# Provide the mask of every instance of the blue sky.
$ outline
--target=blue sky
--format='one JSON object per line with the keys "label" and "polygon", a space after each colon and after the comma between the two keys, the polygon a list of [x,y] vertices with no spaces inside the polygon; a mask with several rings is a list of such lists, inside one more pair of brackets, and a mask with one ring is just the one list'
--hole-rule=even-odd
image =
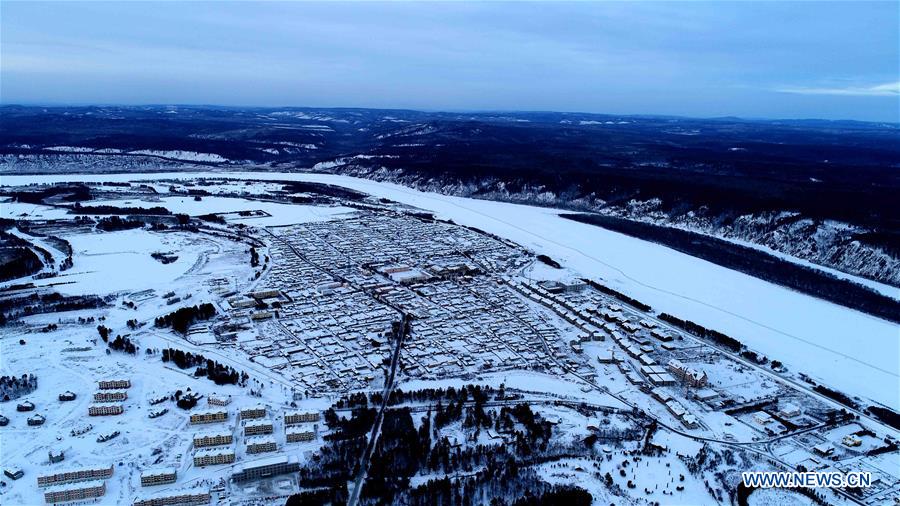
{"label": "blue sky", "polygon": [[116,2],[14,3],[0,3],[0,101],[4,103],[203,104],[281,106],[399,107],[432,110],[550,110],[634,114],[853,119],[900,122],[900,14],[897,2],[809,2],[373,3],[154,3]]}

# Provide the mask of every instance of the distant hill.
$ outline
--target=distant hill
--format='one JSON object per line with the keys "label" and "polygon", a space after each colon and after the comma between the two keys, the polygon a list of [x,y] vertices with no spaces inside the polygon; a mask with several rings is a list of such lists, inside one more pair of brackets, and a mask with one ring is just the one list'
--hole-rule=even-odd
{"label": "distant hill", "polygon": [[60,170],[174,170],[186,164],[286,171],[305,170],[336,172],[396,182],[440,192],[585,210],[755,243],[800,258],[900,287],[900,205],[900,126],[852,121],[711,119],[542,112],[434,113],[404,110],[294,108],[277,109],[182,106],[44,108],[5,105],[0,108],[0,171],[4,173],[49,172]]}

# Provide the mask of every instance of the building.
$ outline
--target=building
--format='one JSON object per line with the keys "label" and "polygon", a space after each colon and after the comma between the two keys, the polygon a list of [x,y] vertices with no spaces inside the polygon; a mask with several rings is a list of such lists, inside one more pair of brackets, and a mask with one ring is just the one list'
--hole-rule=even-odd
{"label": "building", "polygon": [[233,441],[233,437],[232,433],[224,431],[217,432],[199,433],[194,435],[193,442],[195,447],[198,448],[231,444]]}
{"label": "building", "polygon": [[94,393],[94,402],[102,402],[123,401],[127,399],[127,391],[123,390],[107,390]]}
{"label": "building", "polygon": [[699,427],[699,422],[697,418],[693,414],[689,413],[685,413],[681,418],[681,422],[686,428],[693,429]]}
{"label": "building", "polygon": [[127,389],[131,387],[131,383],[129,379],[109,379],[107,380],[102,380],[98,381],[98,388],[102,390]]}
{"label": "building", "polygon": [[296,456],[282,455],[241,465],[238,471],[232,475],[232,479],[236,482],[241,482],[256,479],[265,478],[277,475],[295,472],[299,470],[299,462]]}
{"label": "building", "polygon": [[13,480],[17,480],[23,477],[24,473],[22,469],[18,468],[5,468],[4,471],[4,475]]}
{"label": "building", "polygon": [[827,443],[823,443],[813,447],[813,451],[817,454],[821,456],[830,456],[834,451],[834,447]]}
{"label": "building", "polygon": [[669,334],[665,332],[661,331],[657,329],[651,330],[651,335],[658,340],[662,342],[669,342],[673,341],[673,337]]}
{"label": "building", "polygon": [[266,407],[262,405],[257,405],[255,406],[245,407],[240,409],[240,417],[242,420],[251,419],[255,419],[265,417],[267,413]]}
{"label": "building", "polygon": [[59,394],[58,397],[59,401],[66,402],[75,400],[77,398],[76,394],[70,391],[66,391],[66,392]]}
{"label": "building", "polygon": [[35,414],[28,418],[27,421],[27,426],[39,426],[44,424],[46,420],[44,416],[39,414]]}
{"label": "building", "polygon": [[106,492],[106,485],[104,481],[100,480],[96,480],[77,484],[60,485],[47,488],[44,492],[45,502],[50,503],[55,503],[96,498],[104,496]]}
{"label": "building", "polygon": [[693,392],[696,400],[703,402],[708,402],[716,399],[719,395],[717,391],[707,388],[703,388]]}
{"label": "building", "polygon": [[190,416],[190,424],[197,424],[212,423],[226,421],[228,418],[228,412],[223,409],[210,409],[193,412]]}
{"label": "building", "polygon": [[50,450],[48,453],[48,460],[50,464],[58,463],[63,461],[65,459],[65,455],[63,451],[58,451]]}
{"label": "building", "polygon": [[255,454],[269,452],[277,450],[277,445],[275,439],[270,435],[268,436],[258,436],[245,439],[246,445],[247,454]]}
{"label": "building", "polygon": [[274,427],[271,421],[263,419],[264,420],[250,420],[243,423],[244,436],[250,436],[270,434],[274,433]]}
{"label": "building", "polygon": [[35,410],[35,404],[29,401],[24,401],[24,402],[17,404],[16,410],[19,412],[29,412]]}
{"label": "building", "polygon": [[0,415],[0,427],[7,426],[9,423],[9,418],[6,417],[2,415]]}
{"label": "building", "polygon": [[269,319],[273,317],[273,313],[269,311],[257,311],[250,315],[251,319],[255,321],[259,321]]}
{"label": "building", "polygon": [[207,504],[211,501],[211,495],[209,489],[200,489],[198,490],[170,491],[161,491],[155,494],[141,497],[137,499],[133,502],[133,506],[185,506]]}
{"label": "building", "polygon": [[299,428],[293,427],[288,427],[285,432],[286,436],[286,440],[288,443],[299,442],[311,441],[315,439],[315,433],[312,431],[303,430]]}
{"label": "building", "polygon": [[80,468],[58,471],[51,474],[38,475],[37,480],[37,484],[41,487],[92,480],[109,479],[113,474],[113,465],[107,467]]}
{"label": "building", "polygon": [[143,487],[161,485],[174,483],[177,479],[177,471],[173,468],[163,468],[161,469],[149,469],[141,472],[140,478],[141,486]]}
{"label": "building", "polygon": [[676,359],[672,359],[668,362],[668,366],[673,375],[690,386],[696,388],[702,388],[708,383],[708,377],[705,371],[701,371],[694,368],[689,367]]}
{"label": "building", "polygon": [[168,408],[160,408],[162,409],[152,410],[148,413],[148,418],[152,419],[157,418],[164,415],[169,412]]}
{"label": "building", "polygon": [[792,418],[800,415],[801,411],[799,407],[794,404],[789,403],[785,403],[780,406],[778,413],[782,418]]}
{"label": "building", "polygon": [[99,403],[90,405],[88,409],[88,414],[91,416],[100,416],[119,415],[124,412],[124,408],[122,404],[116,403]]}
{"label": "building", "polygon": [[275,289],[265,290],[253,292],[248,295],[256,299],[260,299],[277,298],[281,296],[280,290]]}
{"label": "building", "polygon": [[649,381],[655,386],[668,386],[676,384],[676,379],[671,375],[667,373],[651,373],[646,375]]}
{"label": "building", "polygon": [[602,351],[598,353],[597,359],[599,363],[604,364],[613,364],[617,362],[617,359],[613,351]]}
{"label": "building", "polygon": [[199,450],[195,453],[193,458],[195,466],[200,467],[211,465],[229,464],[235,462],[235,453],[233,449],[229,447],[225,448],[207,448]]}
{"label": "building", "polygon": [[222,407],[226,406],[230,404],[232,400],[231,395],[222,396],[217,394],[210,394],[207,398],[208,405],[213,406],[218,406]]}
{"label": "building", "polygon": [[320,416],[319,412],[309,412],[289,411],[284,414],[284,421],[285,425],[292,425],[309,422],[315,422],[319,420]]}
{"label": "building", "polygon": [[861,438],[860,438],[853,434],[848,434],[842,438],[842,442],[845,446],[852,447],[857,447],[861,446],[862,442]]}

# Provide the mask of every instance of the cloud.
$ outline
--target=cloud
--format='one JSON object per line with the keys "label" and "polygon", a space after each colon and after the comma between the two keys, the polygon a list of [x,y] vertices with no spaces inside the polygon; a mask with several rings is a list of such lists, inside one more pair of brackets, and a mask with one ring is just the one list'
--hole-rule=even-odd
{"label": "cloud", "polygon": [[809,95],[828,95],[851,96],[900,96],[900,81],[870,86],[821,87],[786,87],[778,88],[776,91],[783,93],[787,93]]}

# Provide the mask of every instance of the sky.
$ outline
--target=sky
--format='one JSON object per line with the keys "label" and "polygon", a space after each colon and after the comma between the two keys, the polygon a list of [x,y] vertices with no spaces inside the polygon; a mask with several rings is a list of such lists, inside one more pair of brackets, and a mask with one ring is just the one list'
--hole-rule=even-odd
{"label": "sky", "polygon": [[258,2],[110,2],[4,2],[0,3],[0,104],[214,104],[218,105],[404,108],[427,110],[539,110],[716,117],[849,119],[900,122],[900,2],[863,2],[504,2],[500,3]]}

